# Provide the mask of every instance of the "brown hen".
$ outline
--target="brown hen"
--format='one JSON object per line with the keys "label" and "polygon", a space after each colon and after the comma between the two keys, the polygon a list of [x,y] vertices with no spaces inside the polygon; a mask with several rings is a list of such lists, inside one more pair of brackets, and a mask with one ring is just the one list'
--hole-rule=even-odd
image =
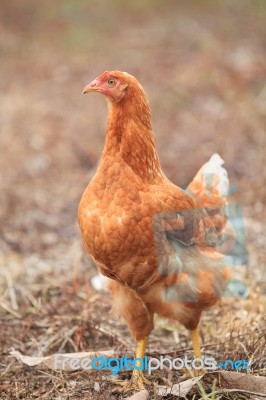
{"label": "brown hen", "polygon": [[[215,304],[223,292],[226,280],[226,269],[217,248],[226,220],[224,195],[228,188],[228,180],[226,172],[222,166],[223,160],[216,154],[203,166],[186,191],[171,183],[162,171],[155,145],[154,135],[152,130],[150,108],[143,89],[134,77],[124,72],[113,71],[104,73],[85,87],[84,93],[99,92],[106,96],[108,103],[108,117],[106,142],[97,171],[81,198],[78,217],[83,240],[87,250],[101,273],[110,279],[109,288],[112,294],[114,310],[124,318],[132,335],[138,343],[136,357],[144,358],[148,336],[153,328],[153,317],[155,313],[178,321],[191,331],[195,357],[201,357],[198,332],[197,328],[202,310]],[[141,371],[133,370],[132,383],[137,388],[143,387],[143,375]]]}

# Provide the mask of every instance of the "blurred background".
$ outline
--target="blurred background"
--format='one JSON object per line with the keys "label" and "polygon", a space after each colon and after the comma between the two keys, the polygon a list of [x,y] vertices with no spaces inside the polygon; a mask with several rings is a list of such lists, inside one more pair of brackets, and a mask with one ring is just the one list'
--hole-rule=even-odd
{"label": "blurred background", "polygon": [[230,174],[231,181],[237,184],[243,206],[252,205],[251,212],[257,215],[264,212],[266,172],[266,3],[262,1],[198,1],[186,2],[150,0],[140,1],[92,1],[78,0],[37,2],[32,0],[22,1],[1,2],[1,134],[0,138],[1,202],[0,210],[1,226],[0,239],[5,251],[13,250],[27,254],[45,250],[60,242],[71,241],[73,237],[78,201],[89,179],[88,175],[99,159],[104,144],[107,112],[105,101],[101,96],[81,96],[82,88],[105,70],[117,69],[134,74],[144,87],[151,105],[158,148],[163,167],[168,177],[180,185],[187,184],[202,164],[215,152],[220,153]]}
{"label": "blurred background", "polygon": [[[36,319],[58,312],[62,315],[72,308],[71,302],[76,293],[81,302],[93,293],[89,284],[90,262],[83,255],[76,221],[78,202],[95,169],[103,148],[105,137],[107,106],[101,95],[85,96],[80,95],[84,86],[104,71],[116,69],[135,75],[146,91],[151,106],[158,150],[163,168],[167,176],[178,185],[183,186],[189,182],[202,164],[216,151],[223,157],[232,184],[235,198],[242,206],[247,228],[248,249],[250,256],[249,273],[254,282],[254,292],[260,291],[265,279],[266,256],[264,223],[266,214],[266,2],[257,0],[201,0],[197,1],[121,0],[48,0],[41,2],[34,0],[2,0],[0,15],[0,86],[0,194],[0,317],[3,324],[8,320],[24,317],[30,327]],[[32,337],[40,337],[31,332],[19,338],[22,351],[32,350]],[[6,328],[1,338],[5,356],[14,344],[10,338],[10,331]],[[43,345],[43,351],[51,352],[52,348]]]}

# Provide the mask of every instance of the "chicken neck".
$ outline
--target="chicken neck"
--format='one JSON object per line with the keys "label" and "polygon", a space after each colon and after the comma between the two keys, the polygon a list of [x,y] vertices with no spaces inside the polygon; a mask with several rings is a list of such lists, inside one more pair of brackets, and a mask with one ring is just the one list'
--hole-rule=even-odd
{"label": "chicken neck", "polygon": [[109,110],[107,128],[107,133],[105,145],[102,160],[104,164],[104,159],[109,156],[121,159],[131,167],[132,171],[143,180],[151,184],[162,180],[164,176],[160,164],[159,158],[155,146],[155,139],[152,131],[150,109],[145,96],[140,95],[136,98],[127,100],[123,102],[115,103],[109,103]]}

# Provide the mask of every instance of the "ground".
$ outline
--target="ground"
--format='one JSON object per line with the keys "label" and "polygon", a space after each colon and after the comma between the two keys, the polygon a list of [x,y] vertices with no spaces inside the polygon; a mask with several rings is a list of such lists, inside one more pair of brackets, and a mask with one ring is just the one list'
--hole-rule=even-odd
{"label": "ground", "polygon": [[[112,314],[108,293],[96,293],[91,284],[91,278],[97,271],[83,250],[76,219],[78,202],[97,165],[104,144],[107,106],[101,96],[81,96],[82,88],[104,70],[119,69],[135,75],[144,87],[151,105],[158,149],[164,172],[174,183],[185,186],[204,162],[216,151],[224,158],[232,186],[232,200],[240,205],[245,226],[245,241],[249,259],[242,276],[248,287],[248,296],[244,299],[224,299],[222,303],[205,313],[201,322],[203,354],[218,357],[249,359],[251,363],[250,374],[265,376],[265,353],[266,259],[264,223],[266,219],[266,5],[264,1],[212,1],[204,0],[187,2],[137,1],[70,1],[22,2],[5,0],[1,6],[0,27],[1,53],[1,73],[0,192],[0,320],[1,326],[0,399],[116,399],[120,396],[109,394],[113,386],[107,380],[109,372],[56,372],[49,369],[25,366],[9,354],[12,348],[26,355],[48,355],[58,352],[93,351],[115,348],[124,354],[133,351],[134,344],[123,322]],[[191,342],[188,334],[182,326],[156,318],[156,328],[150,338],[148,354],[154,356],[162,354],[177,356],[191,353]],[[181,374],[164,371],[151,376],[154,383],[178,383]],[[255,398],[252,394],[217,394],[218,399]],[[123,373],[120,378],[128,378],[129,374]],[[194,400],[205,397],[195,394]]]}

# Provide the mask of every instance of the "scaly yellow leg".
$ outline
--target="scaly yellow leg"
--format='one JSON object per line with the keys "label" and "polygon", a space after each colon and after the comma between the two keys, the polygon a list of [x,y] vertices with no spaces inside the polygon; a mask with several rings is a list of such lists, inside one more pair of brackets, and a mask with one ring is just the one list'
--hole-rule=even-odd
{"label": "scaly yellow leg", "polygon": [[194,357],[197,358],[202,358],[201,350],[200,346],[199,329],[198,327],[192,331],[191,332],[191,336],[193,347],[194,353]]}
{"label": "scaly yellow leg", "polygon": [[[152,383],[146,379],[143,374],[143,370],[133,369],[132,377],[130,382],[126,381],[116,381],[116,385],[117,384],[122,387],[118,388],[120,389],[115,389],[116,392],[120,392],[124,393],[134,391],[139,391],[143,389],[144,389],[144,381],[147,385]],[[143,339],[138,341],[137,344],[136,350],[136,354],[135,358],[138,358],[143,359],[145,355],[145,351],[147,346],[148,338],[149,337],[147,337]],[[141,365],[140,361],[136,361],[136,365],[139,366]]]}
{"label": "scaly yellow leg", "polygon": [[[198,326],[195,330],[191,331],[191,336],[193,347],[194,354],[194,358],[201,358],[202,360],[202,357],[200,345],[199,329]],[[203,369],[205,368],[203,368],[195,370],[193,376],[194,374],[199,375],[204,374],[206,371]]]}
{"label": "scaly yellow leg", "polygon": [[[148,381],[144,378],[143,371],[141,370],[133,369],[132,378],[132,383],[135,387],[135,384],[139,389],[143,389],[144,387],[143,381]],[[138,341],[137,343],[136,354],[136,358],[140,358],[143,359],[145,355],[145,351],[147,346],[148,339],[147,337],[143,339]],[[137,361],[136,364],[137,366],[141,366],[140,361]]]}

